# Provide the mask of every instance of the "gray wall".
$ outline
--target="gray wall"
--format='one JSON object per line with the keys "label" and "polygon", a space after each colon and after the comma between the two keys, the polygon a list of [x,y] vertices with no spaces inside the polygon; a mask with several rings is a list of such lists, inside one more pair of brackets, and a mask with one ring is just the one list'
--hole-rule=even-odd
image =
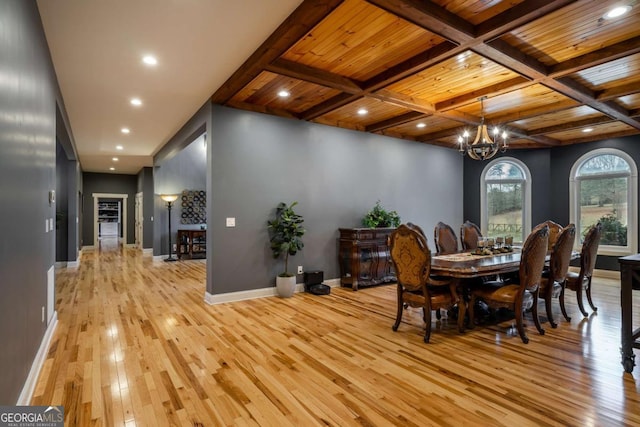
{"label": "gray wall", "polygon": [[[572,166],[583,154],[598,148],[616,148],[629,154],[640,167],[640,137],[632,136],[590,143],[578,144],[548,149],[524,150],[510,150],[505,155],[519,159],[527,165],[532,175],[532,226],[549,219],[565,225],[569,222],[569,177]],[[487,164],[466,158],[464,166],[464,217],[479,224],[480,220],[480,178],[482,170]],[[618,257],[600,255],[597,260],[596,269],[619,270]]]}
{"label": "gray wall", "polygon": [[154,234],[153,230],[154,208],[154,193],[153,168],[149,167],[144,167],[137,175],[138,180],[137,191],[143,193],[143,248],[152,248]]}
{"label": "gray wall", "polygon": [[[208,267],[207,291],[212,294],[263,288],[275,284],[275,275],[283,270],[282,261],[273,260],[269,247],[266,221],[272,217],[279,202],[299,201],[297,211],[305,217],[304,250],[290,261],[292,266],[303,265],[306,270],[323,270],[325,279],[340,277],[337,256],[338,227],[361,227],[361,219],[379,199],[386,208],[398,210],[403,222],[411,221],[430,231],[440,219],[457,227],[462,221],[462,159],[456,151],[423,144],[217,106],[213,106],[213,122],[208,145],[211,168],[209,200],[212,204],[208,220],[209,248],[213,248]],[[225,227],[225,217],[236,217],[236,228]]]}
{"label": "gray wall", "polygon": [[160,246],[158,254],[169,254],[168,235],[168,226],[167,222],[168,216],[167,203],[161,200],[160,195],[165,194],[176,194],[180,197],[173,205],[171,216],[172,244],[177,244],[177,229],[200,229],[200,224],[181,224],[181,217],[182,210],[181,201],[181,194],[183,190],[206,190],[207,163],[206,158],[205,136],[201,135],[194,141],[173,156],[155,165],[154,170],[154,181],[158,211],[156,223],[159,227],[155,231],[160,237]]}
{"label": "gray wall", "polygon": [[35,2],[22,0],[2,0],[0,4],[0,51],[2,82],[0,89],[0,191],[3,201],[0,217],[1,236],[0,251],[0,340],[2,346],[0,353],[0,405],[12,405],[16,403],[45,332],[47,324],[41,320],[41,309],[47,305],[47,272],[55,263],[55,232],[45,232],[45,221],[55,218],[55,204],[48,203],[48,191],[56,189],[56,103],[58,89],[40,19]]}
{"label": "gray wall", "polygon": [[93,193],[127,194],[126,204],[127,214],[127,244],[133,244],[135,241],[134,227],[135,213],[135,198],[137,187],[137,175],[132,175],[97,173],[90,173],[84,172],[83,177],[84,198],[83,205],[83,246],[92,246],[94,243],[94,203]]}
{"label": "gray wall", "polygon": [[[164,178],[163,184],[158,185],[156,174],[160,169],[156,170],[156,166],[161,166],[176,156],[200,136],[207,133],[207,130],[211,128],[211,104],[208,100],[194,115],[163,147],[154,157],[154,187],[155,185],[153,251],[154,255],[168,254],[168,237],[167,210],[166,203],[160,199],[160,194],[181,192],[184,188],[184,184],[174,184]],[[206,156],[207,167],[205,175],[206,191],[210,194],[209,184],[211,172],[209,156]],[[211,198],[207,197],[207,213],[211,208]],[[207,247],[211,248],[210,233],[207,233]],[[182,178],[174,174],[172,179],[179,180]],[[208,259],[206,268],[210,269],[210,260]],[[172,221],[175,216],[172,210]],[[175,229],[172,224],[172,234]]]}

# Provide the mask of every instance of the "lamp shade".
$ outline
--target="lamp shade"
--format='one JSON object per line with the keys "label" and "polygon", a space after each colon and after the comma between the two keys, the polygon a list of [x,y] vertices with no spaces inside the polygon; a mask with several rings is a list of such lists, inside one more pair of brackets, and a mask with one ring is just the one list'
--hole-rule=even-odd
{"label": "lamp shade", "polygon": [[174,202],[176,199],[177,201],[178,196],[174,194],[163,194],[162,196],[161,194],[161,199],[167,202]]}

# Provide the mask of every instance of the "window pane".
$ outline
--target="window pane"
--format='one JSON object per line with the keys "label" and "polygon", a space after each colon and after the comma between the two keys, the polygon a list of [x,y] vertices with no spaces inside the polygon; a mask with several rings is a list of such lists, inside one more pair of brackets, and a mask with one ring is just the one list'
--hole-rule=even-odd
{"label": "window pane", "polygon": [[489,183],[486,185],[487,197],[488,218],[487,231],[487,237],[497,237],[510,235],[514,237],[514,241],[523,242],[523,233],[522,229],[523,223],[523,204],[522,183]]}
{"label": "window pane", "polygon": [[579,169],[577,175],[578,176],[612,173],[625,172],[630,172],[630,168],[627,162],[619,156],[608,154],[596,156],[586,161]]}
{"label": "window pane", "polygon": [[580,184],[580,217],[579,222],[581,239],[590,226],[599,221],[604,225],[600,245],[627,246],[627,232],[628,216],[627,195],[628,177],[615,178],[583,179]]}
{"label": "window pane", "polygon": [[487,180],[512,179],[519,179],[524,180],[524,175],[521,169],[516,165],[512,163],[508,162],[499,162],[492,166],[487,172],[485,178]]}

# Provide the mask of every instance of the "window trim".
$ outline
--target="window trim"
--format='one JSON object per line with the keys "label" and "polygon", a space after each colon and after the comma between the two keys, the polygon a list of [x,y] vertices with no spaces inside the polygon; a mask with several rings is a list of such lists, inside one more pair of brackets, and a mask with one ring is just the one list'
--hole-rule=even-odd
{"label": "window trim", "polygon": [[[516,158],[505,156],[492,160],[486,165],[481,174],[480,185],[480,227],[484,236],[488,234],[487,194],[486,187],[487,182],[516,183],[522,183],[523,187],[523,236],[522,234],[523,243],[531,230],[531,195],[532,181],[531,174],[526,164]],[[490,168],[496,164],[504,162],[511,163],[522,169],[524,180],[513,179],[497,180],[487,180],[486,175]]]}
{"label": "window trim", "polygon": [[[599,175],[614,178],[617,177],[628,177],[627,200],[628,205],[627,210],[628,217],[627,222],[627,227],[628,235],[627,246],[623,247],[608,245],[600,245],[598,249],[598,255],[621,256],[635,254],[638,246],[637,237],[638,232],[637,228],[638,216],[637,196],[638,188],[638,173],[636,163],[630,155],[623,151],[613,148],[599,148],[588,152],[584,154],[575,161],[570,172],[569,182],[570,222],[579,227],[578,214],[579,211],[578,188],[582,179],[592,179],[594,175],[590,175],[585,178],[580,178],[576,176],[579,169],[585,162],[594,157],[605,155],[613,155],[621,158],[626,161],[630,168],[630,173],[626,173],[614,172],[610,174],[605,174]],[[575,245],[575,249],[579,250],[582,245],[580,238],[576,238]]]}

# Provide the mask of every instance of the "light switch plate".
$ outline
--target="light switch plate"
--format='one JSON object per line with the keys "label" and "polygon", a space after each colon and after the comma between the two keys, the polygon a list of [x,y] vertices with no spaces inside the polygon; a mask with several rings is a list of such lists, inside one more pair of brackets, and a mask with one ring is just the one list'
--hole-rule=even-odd
{"label": "light switch plate", "polygon": [[236,221],[235,217],[227,217],[226,220],[226,226],[229,227],[234,227],[236,226],[235,219]]}

